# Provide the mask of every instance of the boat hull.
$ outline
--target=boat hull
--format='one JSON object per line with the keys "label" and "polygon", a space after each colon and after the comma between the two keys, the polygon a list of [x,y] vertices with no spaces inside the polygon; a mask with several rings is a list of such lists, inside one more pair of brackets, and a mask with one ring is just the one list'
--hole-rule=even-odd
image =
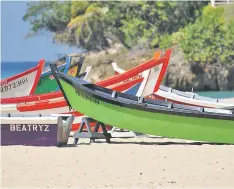
{"label": "boat hull", "polygon": [[[197,100],[192,98],[192,97],[190,98],[174,94],[172,94],[168,92],[163,91],[159,89],[158,91],[151,95],[150,96],[151,99],[160,100],[166,100],[172,102],[188,105],[199,106],[213,108],[220,108],[225,109],[230,107],[234,107],[234,104],[230,103],[221,102],[221,100],[219,99],[213,99],[204,97],[204,99],[202,100]],[[190,93],[195,95],[197,95],[194,93]],[[214,101],[217,100],[216,102]]]}
{"label": "boat hull", "polygon": [[45,60],[41,60],[36,67],[30,69],[22,73],[16,75],[12,77],[5,79],[1,81],[1,98],[9,98],[25,96],[33,94],[35,90],[39,80],[42,70],[44,66]]}
{"label": "boat hull", "polygon": [[43,100],[47,100],[55,98],[63,97],[63,94],[59,91],[57,92],[53,92],[44,94],[36,95],[32,95],[20,97],[12,98],[6,98],[0,99],[0,103],[3,104],[11,104],[24,103],[38,101]]}
{"label": "boat hull", "polygon": [[[44,76],[41,77],[35,92],[35,94],[42,94],[51,92],[56,91],[58,87],[56,82],[52,74]],[[64,69],[60,70],[63,71],[63,70]]]}
{"label": "boat hull", "polygon": [[23,113],[42,114],[52,114],[50,113],[57,114],[71,114],[75,116],[74,119],[71,130],[74,131],[78,129],[84,115],[75,111],[73,111],[69,108],[64,100],[63,100],[59,102],[55,102],[54,104],[48,103],[41,103],[37,105],[28,106],[28,107],[16,105],[2,105],[1,108],[1,113],[15,113],[19,114]]}
{"label": "boat hull", "polygon": [[[158,80],[156,84],[155,85],[155,90],[157,90],[165,73],[166,69],[167,68],[172,50],[170,49],[165,52],[165,57],[161,58],[161,62],[158,57],[159,56],[157,51],[155,54],[156,57],[143,63],[136,67],[131,69],[124,73],[117,76],[112,77],[96,83],[96,85],[113,89],[113,90],[126,92],[131,87],[143,81],[143,76],[142,72],[157,66],[158,65],[163,64],[163,65],[159,74]],[[46,100],[63,96],[61,92],[59,91],[57,92],[53,92],[45,94],[41,94],[29,96],[25,96],[21,98],[5,98],[1,99],[1,103],[4,104],[9,104],[27,102],[31,102],[41,100]],[[55,79],[53,79],[53,82],[55,82]],[[42,93],[44,92],[40,92],[38,93]],[[131,92],[134,93],[134,91]],[[52,75],[51,78],[53,77]]]}
{"label": "boat hull", "polygon": [[[52,73],[50,72],[52,71],[49,71],[42,74],[37,86],[37,87],[34,94],[41,94],[53,92],[58,90],[59,88],[55,79],[54,78]],[[74,65],[72,66],[70,65],[71,61],[71,57],[67,57],[66,62],[67,62],[66,65],[63,65],[57,68],[62,72],[65,73],[71,76],[75,76],[79,73],[83,62],[78,62]]]}
{"label": "boat hull", "polygon": [[144,111],[145,110],[135,109],[121,105],[112,104],[88,94],[79,85],[73,86],[61,77],[59,77],[60,86],[63,90],[64,94],[68,100],[72,108],[92,118],[109,125],[113,125],[120,128],[142,133],[153,135],[192,140],[209,142],[222,143],[229,143],[234,144],[234,124],[233,120],[210,119],[203,117],[198,117],[189,114],[185,116],[182,111],[180,115],[175,115],[168,113]]}
{"label": "boat hull", "polygon": [[[161,85],[160,85],[158,90],[148,97],[151,99],[158,100],[164,100],[181,104],[206,107],[214,108],[218,108],[229,109],[229,108],[234,109],[234,104],[227,100],[224,102],[223,100],[200,96],[195,93],[189,92],[185,92],[177,90]],[[116,63],[112,63],[113,69],[115,70],[115,74],[117,75],[126,71],[118,67]],[[159,59],[160,57],[160,53],[159,56],[155,57],[155,59]]]}
{"label": "boat hull", "polygon": [[[42,114],[56,113],[59,114],[72,114],[76,117],[73,123],[72,130],[77,130],[79,127],[81,122],[84,115],[78,112],[74,111],[71,110],[67,104],[67,103],[63,96],[61,97],[56,93],[51,93],[50,96],[54,96],[54,98],[48,99],[42,99],[46,96],[42,95],[36,95],[34,96],[39,98],[41,99],[36,99],[36,101],[30,101],[22,103],[16,104],[11,104],[1,105],[1,109],[3,113],[19,113],[26,112]],[[121,81],[120,83],[114,84],[110,86],[107,86],[107,88],[111,88],[116,90],[119,91],[126,92],[124,93],[129,94],[136,95],[139,91],[143,91],[140,87],[142,83],[144,80],[148,80],[149,75],[144,75],[141,77],[137,77],[129,78],[126,80]],[[87,69],[89,70],[86,70],[86,74],[85,79],[88,75],[91,69]],[[156,81],[153,82],[156,83]],[[22,98],[19,99],[22,100]]]}

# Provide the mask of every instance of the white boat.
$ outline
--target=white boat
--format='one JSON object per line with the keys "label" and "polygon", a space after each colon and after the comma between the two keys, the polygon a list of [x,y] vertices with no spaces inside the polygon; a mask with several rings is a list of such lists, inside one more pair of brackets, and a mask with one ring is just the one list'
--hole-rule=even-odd
{"label": "white boat", "polygon": [[[150,95],[149,98],[156,100],[165,100],[181,104],[189,105],[206,107],[213,108],[232,109],[234,109],[234,103],[227,101],[228,100],[225,101],[221,99],[216,99],[208,97],[204,97],[192,92],[185,92],[181,91],[171,88],[161,85],[160,85],[157,91]],[[118,67],[119,66],[115,63],[112,63],[112,66],[115,72],[115,74],[120,74],[125,72],[126,71]]]}
{"label": "white boat", "polygon": [[4,79],[0,81],[1,89],[1,98],[8,98],[25,96],[34,94],[34,92],[40,79],[41,73],[44,67],[45,61],[46,60],[40,60],[37,66],[34,67],[21,73],[15,75],[11,77]]}

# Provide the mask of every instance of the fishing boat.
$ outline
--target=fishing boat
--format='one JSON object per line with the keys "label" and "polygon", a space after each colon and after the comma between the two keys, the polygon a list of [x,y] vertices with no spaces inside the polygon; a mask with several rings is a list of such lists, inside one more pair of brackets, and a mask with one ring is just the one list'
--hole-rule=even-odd
{"label": "fishing boat", "polygon": [[11,77],[4,79],[0,81],[1,89],[1,98],[11,98],[25,96],[34,94],[35,91],[40,78],[41,73],[44,67],[45,61],[46,60],[40,60],[37,66],[34,67],[21,73],[15,75]]}
{"label": "fishing boat", "polygon": [[153,100],[126,94],[102,87],[96,85],[80,79],[68,76],[60,72],[54,67],[52,67],[52,71],[67,102],[70,107],[96,120],[108,125],[113,125],[119,128],[125,129],[146,134],[166,137],[216,143],[234,144],[234,116],[233,111],[229,110],[206,108],[179,104],[157,100]]}
{"label": "fishing boat", "polygon": [[[136,90],[140,87],[139,83],[143,82],[143,74],[144,76],[149,75],[150,77],[154,77],[154,82],[156,77],[158,79],[155,85],[148,89],[144,89],[144,93],[143,92],[143,87],[142,90],[138,92],[140,93],[138,94],[150,94],[154,91],[158,90],[159,87],[162,79],[166,71],[170,58],[172,51],[171,49],[168,49],[165,53],[161,58],[159,61],[159,55],[160,57],[159,51],[156,51],[153,58],[133,68],[122,74],[120,74],[96,83],[96,85],[100,85],[99,86],[111,88],[111,89],[124,92],[128,91],[129,94],[133,93],[134,95]],[[48,100],[56,98],[63,98],[63,94],[59,91],[55,92],[52,92],[44,94],[40,94],[27,96],[15,98],[4,98],[0,99],[1,100],[1,104],[14,104],[19,103],[32,102],[42,100]],[[147,71],[147,69],[154,68],[154,66],[156,70],[149,71]],[[143,85],[147,85],[146,81],[144,81],[146,83]]]}
{"label": "fishing boat", "polygon": [[58,97],[62,98],[63,96],[61,92],[59,91],[55,91],[57,92],[52,92],[43,94],[35,95],[31,95],[19,97],[8,98],[4,98],[0,99],[0,104],[14,104],[30,102],[43,100],[47,100],[55,98],[60,98]]}
{"label": "fishing boat", "polygon": [[[15,104],[8,104],[0,105],[1,111],[3,113],[26,113],[28,112],[36,114],[48,114],[52,113],[61,114],[71,114],[75,116],[74,122],[73,123],[72,130],[77,130],[79,127],[81,122],[84,115],[78,112],[73,110],[67,105],[66,100],[62,97],[58,97],[60,98],[55,98],[44,100],[39,100],[31,102],[27,102]],[[134,95],[139,94],[139,91],[143,92],[144,90],[139,86],[138,85],[144,85],[144,81],[142,81],[137,84],[137,89],[134,86],[130,85],[128,90],[125,89],[125,93]],[[88,76],[90,71],[88,67],[86,70],[86,75],[84,79],[85,81]],[[148,80],[149,75],[143,75],[144,79],[142,80]],[[119,89],[121,89],[122,88],[120,84]]]}
{"label": "fishing boat", "polygon": [[[59,89],[57,84],[50,70],[46,70],[48,71],[43,72],[40,77],[35,88],[34,92],[30,93],[30,95],[25,95],[17,97],[14,97],[8,96],[0,99],[0,103],[3,104],[13,104],[27,102],[31,102],[41,100],[51,99],[56,98],[63,97],[62,93],[59,91],[55,91]],[[63,72],[68,74],[69,75],[77,77],[79,75],[82,65],[83,65],[84,57],[80,57],[80,59],[76,62],[74,64],[70,65],[72,57],[67,55],[66,59],[66,63],[62,65],[58,66],[58,69]]]}
{"label": "fishing boat", "polygon": [[[0,104],[1,112],[4,113],[19,113],[28,112],[38,114],[64,113],[72,112],[68,106],[67,106],[66,102],[63,97],[62,97],[58,95],[55,95],[59,93],[55,93],[51,99],[46,98],[42,99],[37,99],[33,101],[24,102],[12,104]],[[85,72],[79,76],[81,79],[86,80],[88,79],[92,67],[90,66],[88,66]],[[39,95],[34,95],[37,97],[43,97],[45,96]]]}
{"label": "fishing boat", "polygon": [[[58,86],[50,70],[48,70],[42,73],[39,81],[34,94],[42,94],[51,92],[59,90]],[[57,67],[62,72],[72,76],[78,76],[80,72],[82,65],[84,61],[84,57],[82,56],[80,57],[78,61],[73,64],[72,63],[72,58],[74,57],[66,55],[68,56],[65,57],[65,63]]]}
{"label": "fishing boat", "polygon": [[[158,100],[163,100],[177,103],[182,104],[189,105],[206,107],[215,108],[230,109],[234,109],[234,104],[226,100],[226,102],[223,101],[225,100],[201,96],[195,93],[191,92],[185,92],[174,89],[173,88],[164,86],[165,85],[160,85],[157,91],[156,91],[148,97],[151,99]],[[120,74],[125,72],[126,71],[118,67],[117,63],[113,62],[115,63],[112,63],[112,66],[114,70],[116,75]]]}
{"label": "fishing boat", "polygon": [[[129,71],[124,73],[122,79],[118,79],[119,83],[108,82],[108,78],[104,83],[103,81],[96,83],[100,86],[107,83],[111,86],[105,85],[108,88],[114,88],[115,90],[125,92],[126,94],[139,95],[139,96],[151,94],[158,83],[158,79],[161,79],[165,73],[163,68],[167,65],[169,61],[169,57],[155,61],[153,65],[151,61],[147,61],[140,66],[144,66],[147,69],[146,65],[151,65],[150,69],[146,70],[143,69],[142,72],[138,73],[138,68],[131,69],[131,72],[136,72],[136,75],[129,74]],[[79,126],[84,115],[80,113],[70,109],[66,102],[65,98],[60,98],[56,98],[36,101],[16,104],[11,104],[1,105],[2,112],[7,113],[26,112],[41,113],[45,114],[46,113],[67,113],[75,115],[75,119],[73,125],[72,130],[78,130]],[[87,72],[88,74],[90,70],[89,68],[88,72],[86,68],[86,75],[84,79],[88,78]],[[148,79],[152,77],[153,78],[157,78],[157,80],[153,79]],[[136,77],[137,74],[143,77]],[[145,87],[149,85],[151,88]],[[113,80],[117,75],[111,79]]]}

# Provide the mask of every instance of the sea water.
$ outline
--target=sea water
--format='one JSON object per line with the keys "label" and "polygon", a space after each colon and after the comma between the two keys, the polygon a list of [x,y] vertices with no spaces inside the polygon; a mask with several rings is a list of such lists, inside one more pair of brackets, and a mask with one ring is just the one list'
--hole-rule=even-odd
{"label": "sea water", "polygon": [[[39,63],[35,61],[36,62],[1,62],[1,77],[0,75],[1,80],[12,76],[19,73],[23,72],[31,68],[36,66]],[[48,70],[49,66],[49,63],[51,62],[46,62],[45,67],[44,65],[44,70],[42,71]]]}
{"label": "sea water", "polygon": [[[20,73],[33,67],[37,65],[39,63],[35,61],[36,62],[1,62],[1,79],[7,78],[19,73]],[[194,92],[200,95],[215,98],[234,98],[234,91],[211,91],[207,92]],[[49,63],[51,62],[46,62],[44,69],[44,71],[49,69]]]}
{"label": "sea water", "polygon": [[194,92],[202,96],[204,96],[214,98],[234,98],[234,91],[206,91],[202,92]]}

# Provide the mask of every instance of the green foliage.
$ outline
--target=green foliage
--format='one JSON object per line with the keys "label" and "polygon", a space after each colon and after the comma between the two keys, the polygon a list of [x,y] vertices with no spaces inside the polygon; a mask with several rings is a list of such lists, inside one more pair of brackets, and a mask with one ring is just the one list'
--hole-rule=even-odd
{"label": "green foliage", "polygon": [[234,29],[234,23],[233,21],[225,23],[224,13],[224,9],[221,7],[214,8],[208,5],[204,10],[202,16],[198,18],[194,24],[190,24],[184,28],[183,33],[183,37],[179,41],[180,46],[184,52],[186,58],[188,62],[198,62],[203,64],[206,63],[227,62],[231,59],[233,59],[234,51],[234,32],[233,27]]}
{"label": "green foliage", "polygon": [[77,45],[82,47],[85,49],[89,50],[93,50],[97,49],[101,50],[109,46],[106,38],[104,34],[105,31],[104,26],[104,16],[107,10],[107,8],[102,6],[100,3],[76,1],[73,1],[71,7],[71,14],[73,18],[71,20],[68,24],[68,27],[72,35],[76,41]]}
{"label": "green foliage", "polygon": [[194,2],[172,1],[39,1],[37,2],[29,2],[27,11],[23,19],[31,24],[32,28],[29,32],[28,36],[32,36],[43,31],[48,31],[52,33],[55,42],[67,44],[80,47],[87,50],[101,50],[110,47],[114,42],[122,43],[126,48],[131,48],[142,43],[150,48],[159,47],[163,49],[170,47],[175,44],[179,44],[185,55],[187,62],[212,63],[220,62],[225,63],[230,62],[234,60],[234,15],[233,11],[234,5],[231,4],[214,8],[210,6],[206,6],[209,2],[198,1]]}
{"label": "green foliage", "polygon": [[226,4],[221,6],[224,8],[224,13],[225,21],[229,21],[233,19],[234,17],[234,10],[233,12],[234,8],[234,4],[233,3],[229,3],[231,4]]}
{"label": "green foliage", "polygon": [[89,50],[100,50],[109,47],[112,43],[119,42],[121,43],[126,47],[130,49],[142,41],[150,47],[166,46],[170,45],[170,35],[176,32],[189,23],[193,23],[200,14],[202,9],[208,2],[196,2],[160,1],[154,2],[156,1],[40,1],[38,2],[29,2],[27,12],[24,17],[24,20],[29,22],[32,25],[31,34],[35,34],[41,31],[48,31],[53,33],[55,41],[77,46]]}
{"label": "green foliage", "polygon": [[71,14],[72,18],[74,18],[78,15],[81,15],[85,13],[85,11],[89,5],[89,2],[83,1],[72,1],[71,10]]}
{"label": "green foliage", "polygon": [[71,3],[68,1],[61,2],[53,1],[41,1],[37,2],[29,2],[28,5],[27,13],[24,15],[23,19],[24,21],[28,21],[32,26],[32,27],[28,35],[32,36],[39,32],[43,30],[45,31],[54,32],[59,32],[63,31],[67,24],[70,20],[71,15],[70,14]]}
{"label": "green foliage", "polygon": [[197,16],[201,15],[201,9],[207,2],[160,2],[148,1],[140,2],[134,1],[132,2],[114,2],[108,3],[109,11],[107,15],[108,21],[108,26],[112,26],[110,27],[118,30],[115,33],[121,41],[128,46],[132,47],[137,44],[140,39],[147,41],[150,47],[155,47],[159,46],[161,36],[166,34],[170,34],[176,31],[181,27],[184,27],[187,23],[194,22]]}

